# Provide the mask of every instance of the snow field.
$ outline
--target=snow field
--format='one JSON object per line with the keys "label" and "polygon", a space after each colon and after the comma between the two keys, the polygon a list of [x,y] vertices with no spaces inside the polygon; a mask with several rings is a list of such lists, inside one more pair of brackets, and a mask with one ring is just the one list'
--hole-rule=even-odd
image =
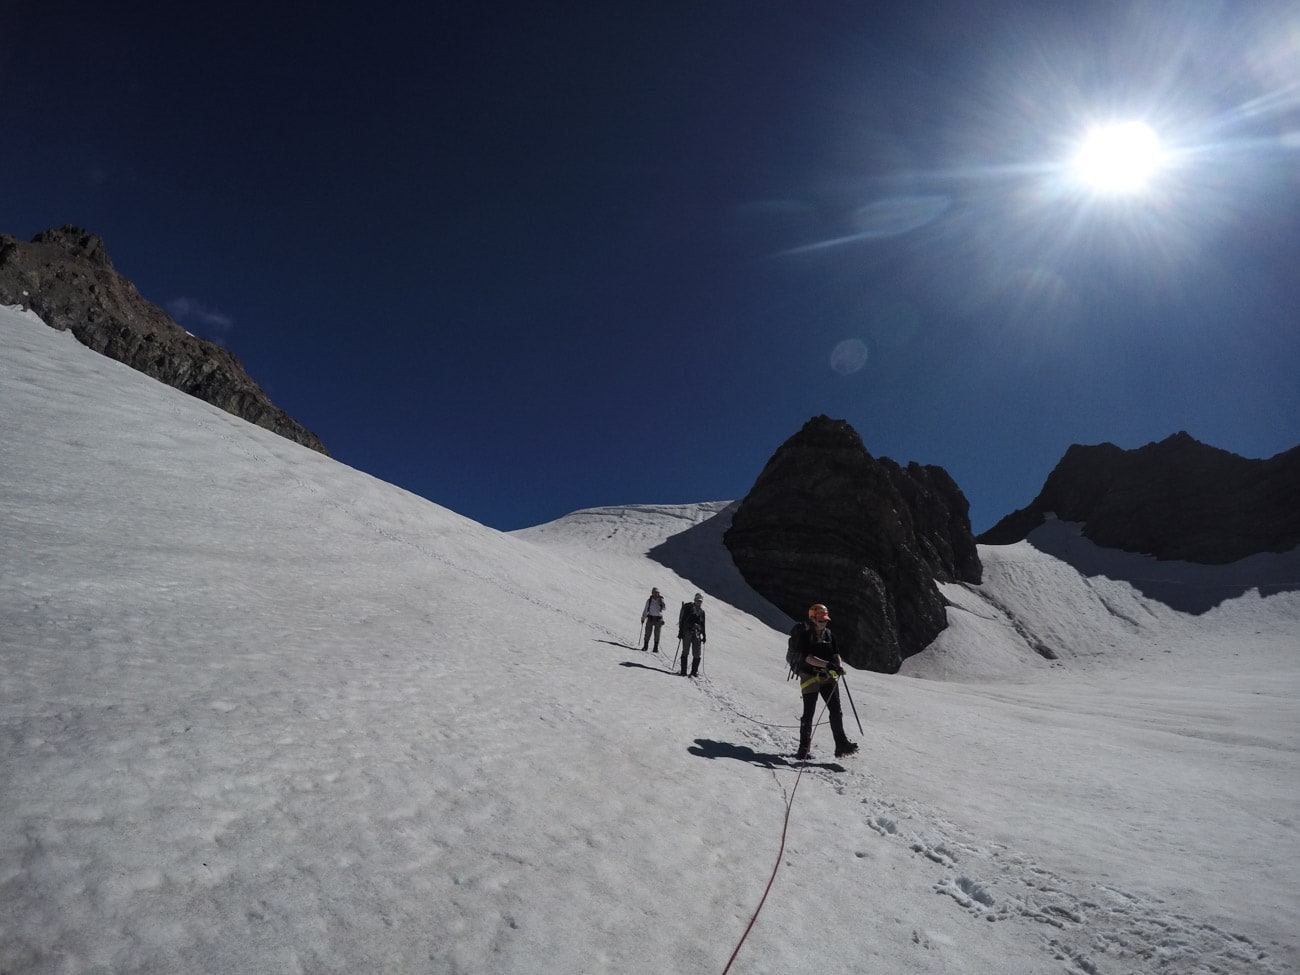
{"label": "snow field", "polygon": [[[822,728],[803,778],[792,761],[798,697],[784,680],[783,634],[709,541],[725,504],[599,509],[505,536],[238,420],[92,353],[24,313],[0,308],[0,919],[0,972],[720,972],[749,920],[775,863],[788,798],[798,782],[785,854],[770,896],[733,972],[1286,972],[1300,969],[1297,828],[1300,605],[1293,587],[1264,598],[1248,590],[1199,613],[1175,611],[1123,575],[1081,574],[1038,542],[985,550],[985,585],[949,588],[951,628],[899,676],[849,675],[864,730],[862,755],[837,766]],[[668,674],[676,632],[667,624],[660,660],[631,646],[651,584],[675,607],[701,589],[710,615],[703,681]],[[1276,583],[1291,564],[1269,564]]]}

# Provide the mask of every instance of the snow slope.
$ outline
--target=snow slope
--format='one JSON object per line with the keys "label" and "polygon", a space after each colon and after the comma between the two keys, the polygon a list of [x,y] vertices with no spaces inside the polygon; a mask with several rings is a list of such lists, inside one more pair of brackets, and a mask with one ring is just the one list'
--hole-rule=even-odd
{"label": "snow slope", "polygon": [[[790,760],[798,700],[784,677],[782,620],[738,585],[714,536],[726,505],[599,509],[507,536],[231,417],[91,352],[21,311],[0,312],[0,972],[429,972],[433,973],[722,972],[772,875],[791,797],[788,837],[770,893],[732,972],[1288,972],[1300,969],[1300,896],[1296,895],[1300,600],[1274,565],[1267,599],[1248,589],[1195,614],[1169,607],[1127,580],[1077,568],[1039,543],[984,550],[986,584],[949,588],[951,627],[900,676],[851,675],[865,751],[843,767],[827,760],[829,732],[817,732],[818,759],[803,774]],[[676,603],[702,590],[711,622],[702,680],[685,680],[631,646],[650,585]]]}

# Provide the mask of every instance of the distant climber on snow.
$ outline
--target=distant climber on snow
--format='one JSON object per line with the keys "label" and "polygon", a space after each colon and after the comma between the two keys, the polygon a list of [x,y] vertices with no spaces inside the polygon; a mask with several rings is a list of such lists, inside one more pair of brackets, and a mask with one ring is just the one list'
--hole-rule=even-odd
{"label": "distant climber on snow", "polygon": [[694,677],[698,676],[702,652],[702,645],[707,642],[706,631],[706,615],[702,605],[703,596],[697,592],[691,602],[683,604],[679,614],[678,637],[682,644],[680,676],[688,676],[687,670],[688,656],[694,654],[689,676]]}
{"label": "distant climber on snow", "polygon": [[652,592],[648,598],[642,612],[641,619],[644,635],[641,649],[644,653],[649,648],[653,632],[653,652],[659,653],[660,636],[666,605],[665,601],[657,588],[652,588]]}

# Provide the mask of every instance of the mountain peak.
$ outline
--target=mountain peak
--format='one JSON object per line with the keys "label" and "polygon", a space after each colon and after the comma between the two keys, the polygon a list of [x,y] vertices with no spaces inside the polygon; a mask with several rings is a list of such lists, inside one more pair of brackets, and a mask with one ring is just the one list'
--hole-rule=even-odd
{"label": "mountain peak", "polygon": [[0,303],[30,308],[51,328],[70,331],[83,345],[224,410],[319,452],[328,453],[318,437],[273,404],[232,352],[189,333],[158,307],[141,296],[134,284],[114,269],[101,236],[79,227],[68,225],[38,233],[28,244],[8,235],[0,235]]}
{"label": "mountain peak", "polygon": [[1284,553],[1300,545],[1300,510],[1294,502],[1300,495],[1300,446],[1265,460],[1246,459],[1229,451],[1200,442],[1183,430],[1158,441],[1128,451],[1109,443],[1071,446],[1046,480],[1043,489],[1030,505],[1007,516],[977,539],[983,544],[1008,544],[1021,540],[1042,524],[1048,514],[1084,525],[1083,535],[1102,547],[1155,556],[1160,559],[1223,565],[1260,552]]}
{"label": "mountain peak", "polygon": [[815,601],[831,605],[848,663],[884,672],[896,672],[904,659],[925,647],[946,626],[944,600],[934,580],[978,582],[982,571],[970,525],[968,501],[943,468],[910,464],[905,469],[888,457],[872,458],[857,431],[847,421],[815,416],[777,449],[740,505],[723,540],[749,586],[794,619],[803,619],[808,605]]}
{"label": "mountain peak", "polygon": [[32,240],[32,244],[47,246],[63,251],[68,257],[83,259],[95,265],[109,270],[113,270],[103,239],[97,234],[73,225],[64,226],[40,232]]}

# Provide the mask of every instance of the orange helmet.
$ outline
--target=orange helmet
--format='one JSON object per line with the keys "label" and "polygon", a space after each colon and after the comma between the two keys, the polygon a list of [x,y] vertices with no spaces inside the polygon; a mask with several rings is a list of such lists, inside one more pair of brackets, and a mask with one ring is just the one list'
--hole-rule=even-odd
{"label": "orange helmet", "polygon": [[831,621],[826,605],[818,603],[811,606],[808,611],[808,617],[811,619],[819,619],[827,622]]}

